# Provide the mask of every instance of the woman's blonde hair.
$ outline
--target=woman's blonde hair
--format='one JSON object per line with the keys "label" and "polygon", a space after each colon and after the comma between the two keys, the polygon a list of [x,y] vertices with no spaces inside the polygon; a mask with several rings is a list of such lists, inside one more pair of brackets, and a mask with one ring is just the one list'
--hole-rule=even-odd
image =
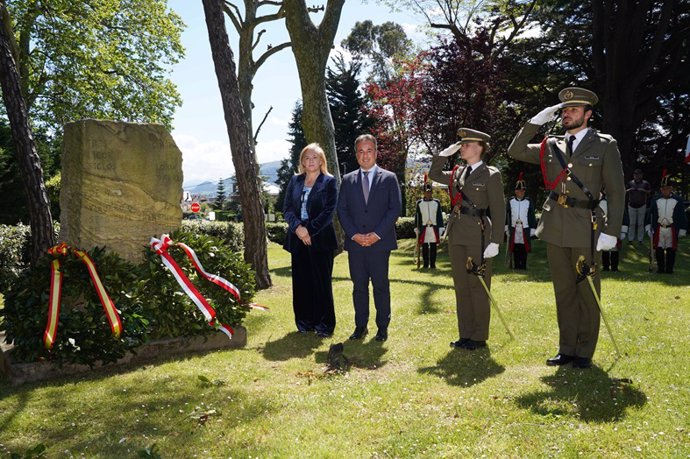
{"label": "woman's blonde hair", "polygon": [[324,151],[318,143],[312,143],[303,148],[300,154],[299,159],[298,170],[298,174],[302,174],[306,172],[303,165],[303,158],[307,152],[312,151],[316,153],[320,159],[321,163],[320,168],[321,173],[325,175],[332,175],[328,172],[327,165],[327,160]]}

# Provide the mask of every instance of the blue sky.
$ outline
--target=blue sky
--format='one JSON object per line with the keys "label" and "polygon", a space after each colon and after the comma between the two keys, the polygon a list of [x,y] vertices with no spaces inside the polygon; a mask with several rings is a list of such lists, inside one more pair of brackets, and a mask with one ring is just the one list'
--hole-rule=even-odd
{"label": "blue sky", "polygon": [[[169,7],[181,16],[187,27],[183,33],[182,40],[186,50],[186,57],[172,69],[171,78],[177,85],[183,100],[183,106],[177,109],[173,125],[173,136],[183,155],[184,181],[186,185],[199,183],[205,180],[215,181],[228,177],[234,173],[216,77],[214,72],[201,0],[169,0]],[[260,133],[257,146],[257,155],[260,163],[283,159],[288,153],[287,126],[296,101],[301,97],[298,76],[291,49],[286,49],[271,57],[259,70],[254,80],[254,123],[256,128],[268,109],[274,107]],[[424,40],[423,33],[417,29],[422,20],[411,13],[390,13],[387,7],[371,2],[364,4],[358,0],[346,0],[335,42],[335,52],[340,48],[339,44],[349,33],[356,22],[369,19],[377,24],[390,20],[401,24],[407,31],[409,36],[417,41]],[[287,33],[283,20],[265,24],[267,31],[258,47],[265,50],[268,43],[275,45],[287,40]],[[237,55],[237,36],[228,22],[232,50]],[[264,6],[265,11],[259,10],[260,15],[269,14],[275,10]]]}

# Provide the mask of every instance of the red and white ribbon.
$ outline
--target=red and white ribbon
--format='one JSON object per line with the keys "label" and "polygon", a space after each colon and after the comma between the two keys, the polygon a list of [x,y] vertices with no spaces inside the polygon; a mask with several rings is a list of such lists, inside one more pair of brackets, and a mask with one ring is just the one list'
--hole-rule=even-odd
{"label": "red and white ribbon", "polygon": [[229,292],[240,302],[240,292],[238,288],[225,279],[219,276],[211,274],[205,271],[193,249],[182,243],[174,243],[168,234],[162,234],[161,239],[151,238],[150,245],[153,251],[160,255],[162,261],[185,292],[196,305],[205,317],[209,325],[224,333],[231,339],[234,332],[230,326],[216,321],[216,313],[214,309],[187,277],[179,266],[168,252],[169,246],[177,246],[183,249],[198,272],[205,278]]}
{"label": "red and white ribbon", "polygon": [[51,263],[51,271],[50,290],[48,312],[48,318],[43,339],[44,345],[49,351],[53,346],[56,340],[59,318],[62,289],[63,274],[59,257],[67,255],[70,251],[85,264],[104,310],[106,317],[109,321],[113,336],[118,339],[121,335],[123,327],[117,310],[113,302],[108,295],[102,282],[97,272],[95,264],[86,252],[74,248],[70,248],[67,244],[62,243],[48,249],[48,253],[56,258]]}

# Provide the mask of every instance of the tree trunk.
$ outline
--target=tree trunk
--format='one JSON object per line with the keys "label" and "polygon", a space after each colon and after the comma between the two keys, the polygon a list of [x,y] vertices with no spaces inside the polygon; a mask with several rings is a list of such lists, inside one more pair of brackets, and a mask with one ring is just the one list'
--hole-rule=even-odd
{"label": "tree trunk", "polygon": [[302,124],[307,142],[318,142],[323,148],[327,158],[329,170],[340,184],[340,177],[333,123],[326,94],[326,68],[330,51],[332,48],[340,17],[345,0],[328,0],[324,16],[318,28],[313,23],[309,17],[309,12],[304,0],[285,0],[286,23],[297,65],[302,94],[303,105]]}
{"label": "tree trunk", "polygon": [[239,88],[233,56],[225,26],[222,5],[222,0],[202,0],[205,14],[214,65],[222,100],[226,125],[228,132],[242,208],[245,241],[244,258],[255,270],[258,289],[268,288],[272,284],[268,268],[266,234],[261,196],[261,187],[257,172],[258,168],[252,148],[252,134],[247,125],[243,107],[240,98]]}
{"label": "tree trunk", "polygon": [[55,240],[49,201],[43,179],[41,164],[30,126],[25,102],[22,96],[19,75],[10,44],[11,37],[7,35],[10,29],[9,15],[3,1],[0,5],[0,18],[2,22],[0,26],[0,84],[15,146],[17,159],[23,178],[30,218],[31,236],[31,249],[30,258],[32,266],[47,249],[55,244]]}

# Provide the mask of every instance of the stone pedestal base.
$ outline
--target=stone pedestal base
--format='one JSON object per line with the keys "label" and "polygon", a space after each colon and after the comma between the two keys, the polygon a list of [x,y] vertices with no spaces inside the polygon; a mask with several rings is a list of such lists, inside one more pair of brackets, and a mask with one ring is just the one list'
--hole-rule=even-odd
{"label": "stone pedestal base", "polygon": [[[66,364],[60,367],[48,362],[22,363],[11,363],[11,349],[4,345],[0,351],[0,378],[9,379],[12,385],[19,385],[25,383],[45,380],[63,376],[82,374],[100,369],[115,368],[126,365],[137,365],[176,355],[244,347],[247,342],[247,333],[246,328],[239,326],[233,328],[235,332],[231,341],[224,333],[218,332],[204,337],[180,338],[149,342],[136,349],[137,354],[129,354],[116,362],[105,365],[96,364],[93,369],[86,365]],[[0,340],[4,342],[4,336],[0,336]]]}

